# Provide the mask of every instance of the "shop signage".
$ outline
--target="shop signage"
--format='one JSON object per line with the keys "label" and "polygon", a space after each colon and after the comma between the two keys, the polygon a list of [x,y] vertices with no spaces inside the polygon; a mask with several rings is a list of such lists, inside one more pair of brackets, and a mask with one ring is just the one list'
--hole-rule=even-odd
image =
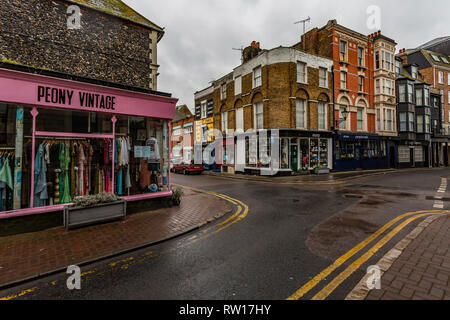
{"label": "shop signage", "polygon": [[58,88],[43,86],[38,86],[37,95],[38,102],[52,103],[54,104],[70,106],[79,106],[83,108],[98,109],[109,110],[114,111],[116,106],[116,97],[107,95],[78,91],[76,95],[74,90],[70,90]]}

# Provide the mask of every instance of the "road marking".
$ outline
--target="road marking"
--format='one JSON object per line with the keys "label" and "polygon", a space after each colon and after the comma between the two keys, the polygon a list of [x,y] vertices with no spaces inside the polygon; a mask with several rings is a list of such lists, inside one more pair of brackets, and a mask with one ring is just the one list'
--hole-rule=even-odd
{"label": "road marking", "polygon": [[[233,215],[224,221],[214,225],[204,230],[200,236],[195,235],[189,238],[187,242],[170,249],[156,253],[152,251],[146,252],[144,257],[137,260],[133,257],[130,257],[117,261],[108,264],[110,268],[109,271],[113,271],[121,269],[124,270],[128,269],[129,267],[138,263],[141,263],[150,258],[154,258],[163,254],[172,252],[179,249],[217,233],[231,226],[246,217],[249,211],[249,207],[241,201],[233,198],[226,195],[195,188],[178,185],[178,186],[218,197],[223,199],[228,202],[234,204],[237,208]],[[37,286],[30,289],[22,291],[22,292],[2,298],[0,296],[0,300],[12,300],[32,293],[39,289]],[[87,280],[92,277],[104,275],[107,270],[100,273],[96,270],[91,270],[81,274],[81,277]],[[55,286],[58,281],[51,281],[49,285]],[[207,231],[219,227],[220,228],[210,233]]]}
{"label": "road marking", "polygon": [[33,288],[26,290],[23,291],[15,295],[11,295],[3,298],[0,298],[0,300],[4,301],[16,299],[17,298],[33,292],[37,289],[38,289],[37,287],[33,287]]}
{"label": "road marking", "polygon": [[[406,217],[419,214],[433,212],[429,210],[424,211],[410,212],[403,214],[392,220],[386,224],[381,228],[361,242],[349,251],[340,257],[332,264],[324,270],[317,275],[288,298],[286,300],[298,300],[316,286],[329,275],[335,270],[352,257],[360,251],[370,243],[396,223],[402,219]],[[436,211],[437,214],[440,211]]]}
{"label": "road marking", "polygon": [[396,235],[408,225],[412,222],[420,218],[427,216],[434,215],[439,215],[443,213],[426,213],[415,216],[408,219],[402,223],[384,237],[365,253],[359,258],[351,264],[342,272],[337,276],[327,285],[312,298],[312,300],[324,300],[344,281],[359,268],[363,264],[367,261],[380,249]]}
{"label": "road marking", "polygon": [[435,196],[435,199],[433,207],[437,209],[444,209],[444,203],[442,200],[443,198],[440,194],[446,193],[447,187],[447,179],[445,178],[441,178],[441,184],[437,192],[438,194],[439,195]]}

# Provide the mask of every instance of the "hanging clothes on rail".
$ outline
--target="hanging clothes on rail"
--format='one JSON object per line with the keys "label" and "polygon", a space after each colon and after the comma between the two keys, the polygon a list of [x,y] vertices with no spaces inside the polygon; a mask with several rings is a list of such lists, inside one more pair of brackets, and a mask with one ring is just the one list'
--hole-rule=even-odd
{"label": "hanging clothes on rail", "polygon": [[35,207],[41,207],[47,205],[48,196],[47,183],[47,176],[46,178],[47,170],[47,166],[46,161],[44,157],[44,153],[45,153],[43,144],[41,144],[38,149],[35,159],[34,180],[34,191],[33,200],[34,198],[33,205]]}
{"label": "hanging clothes on rail", "polygon": [[8,153],[5,157],[1,157],[0,162],[0,211],[7,211],[12,209],[13,199],[12,200],[14,186],[13,183],[10,162],[10,156]]}
{"label": "hanging clothes on rail", "polygon": [[60,145],[60,152],[59,157],[61,169],[60,190],[60,204],[66,204],[72,201],[70,194],[69,172],[70,156],[70,148],[67,142]]}

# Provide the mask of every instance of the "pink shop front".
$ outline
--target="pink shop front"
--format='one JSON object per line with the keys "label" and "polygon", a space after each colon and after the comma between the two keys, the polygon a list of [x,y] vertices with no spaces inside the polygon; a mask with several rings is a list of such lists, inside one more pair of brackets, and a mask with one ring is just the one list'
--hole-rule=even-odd
{"label": "pink shop front", "polygon": [[152,94],[21,72],[0,68],[0,219],[60,211],[76,197],[101,193],[114,193],[128,202],[171,196],[170,173],[169,166],[170,122],[173,117],[177,100],[165,94]]}

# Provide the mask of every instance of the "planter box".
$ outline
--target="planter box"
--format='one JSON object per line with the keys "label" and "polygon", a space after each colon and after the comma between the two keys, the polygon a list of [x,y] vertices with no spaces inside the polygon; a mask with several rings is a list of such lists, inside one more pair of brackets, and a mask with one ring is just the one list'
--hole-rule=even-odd
{"label": "planter box", "polygon": [[100,204],[90,207],[83,208],[66,206],[64,209],[64,225],[67,230],[74,228],[90,225],[102,222],[114,221],[115,220],[124,219],[126,216],[126,201],[124,200],[114,202],[105,204]]}
{"label": "planter box", "polygon": [[323,168],[319,169],[315,169],[314,172],[316,174],[328,174],[330,173],[330,169],[328,168]]}

